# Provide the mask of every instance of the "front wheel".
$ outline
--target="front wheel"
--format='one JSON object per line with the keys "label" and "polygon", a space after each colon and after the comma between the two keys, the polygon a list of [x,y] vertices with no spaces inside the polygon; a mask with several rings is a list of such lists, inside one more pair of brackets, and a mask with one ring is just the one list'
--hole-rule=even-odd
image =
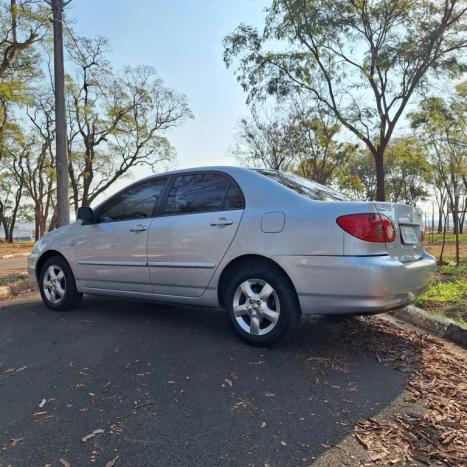
{"label": "front wheel", "polygon": [[74,276],[66,260],[60,256],[53,256],[46,261],[40,271],[38,283],[42,299],[46,306],[52,310],[57,311],[62,311],[69,310],[76,307],[80,302],[82,298],[82,294],[77,291]]}
{"label": "front wheel", "polygon": [[253,345],[268,347],[286,339],[292,335],[298,326],[301,315],[296,294],[289,280],[281,270],[262,265],[252,265],[247,272],[239,272],[234,274],[230,281],[224,296],[224,303],[235,331],[245,341]]}

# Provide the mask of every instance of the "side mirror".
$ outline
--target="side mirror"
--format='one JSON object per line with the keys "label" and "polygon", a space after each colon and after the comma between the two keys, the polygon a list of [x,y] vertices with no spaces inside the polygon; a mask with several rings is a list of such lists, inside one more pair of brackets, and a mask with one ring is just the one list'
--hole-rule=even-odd
{"label": "side mirror", "polygon": [[77,211],[77,219],[82,220],[88,222],[93,222],[94,220],[94,214],[92,209],[88,207],[79,207]]}

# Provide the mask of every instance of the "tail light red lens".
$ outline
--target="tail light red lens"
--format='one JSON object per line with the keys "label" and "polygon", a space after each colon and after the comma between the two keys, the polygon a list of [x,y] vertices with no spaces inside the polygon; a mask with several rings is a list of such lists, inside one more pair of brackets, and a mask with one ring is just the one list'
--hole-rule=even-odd
{"label": "tail light red lens", "polygon": [[386,216],[375,213],[360,213],[341,216],[336,219],[337,224],[344,230],[351,235],[362,240],[370,242],[393,242],[396,237],[396,233],[395,228],[391,220]]}

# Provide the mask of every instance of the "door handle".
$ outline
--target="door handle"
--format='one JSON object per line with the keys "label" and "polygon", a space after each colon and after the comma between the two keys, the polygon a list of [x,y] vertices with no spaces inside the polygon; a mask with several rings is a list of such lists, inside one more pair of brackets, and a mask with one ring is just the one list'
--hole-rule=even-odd
{"label": "door handle", "polygon": [[210,223],[211,226],[221,226],[232,225],[233,223],[233,221],[228,220],[225,218],[220,218],[215,221]]}
{"label": "door handle", "polygon": [[147,229],[144,225],[140,224],[137,225],[129,229],[130,232],[142,232],[147,230]]}

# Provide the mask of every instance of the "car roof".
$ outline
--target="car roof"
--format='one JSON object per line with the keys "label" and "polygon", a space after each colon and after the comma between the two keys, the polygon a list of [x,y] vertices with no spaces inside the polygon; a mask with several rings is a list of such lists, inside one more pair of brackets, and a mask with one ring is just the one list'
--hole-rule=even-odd
{"label": "car roof", "polygon": [[174,175],[178,174],[196,172],[215,171],[224,172],[230,174],[245,172],[250,173],[255,172],[255,169],[243,167],[233,166],[199,166],[195,167],[171,170],[169,171],[156,173],[146,177],[140,180],[150,179],[156,177],[168,175]]}

